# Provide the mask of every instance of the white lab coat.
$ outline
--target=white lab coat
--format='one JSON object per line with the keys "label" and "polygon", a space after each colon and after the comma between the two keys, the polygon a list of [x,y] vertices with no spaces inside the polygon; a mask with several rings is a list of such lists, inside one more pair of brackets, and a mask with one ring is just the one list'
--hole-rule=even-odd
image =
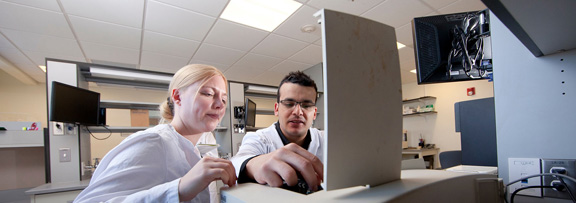
{"label": "white lab coat", "polygon": [[[87,188],[78,195],[74,202],[178,202],[178,184],[180,180],[201,158],[200,153],[193,143],[182,136],[169,124],[161,124],[143,131],[138,132],[129,136],[104,156],[93,176]],[[189,202],[210,202],[208,187]]]}
{"label": "white lab coat", "polygon": [[[231,160],[234,166],[236,171],[236,175],[238,176],[242,165],[245,160],[249,158],[253,157],[257,155],[267,154],[272,152],[284,146],[279,134],[276,130],[275,124],[274,124],[264,129],[259,130],[255,132],[248,132],[244,137],[241,145],[237,154],[232,157]],[[311,140],[308,150],[311,153],[315,155],[323,162],[323,139],[324,135],[323,132],[315,128],[310,128]]]}
{"label": "white lab coat", "polygon": [[[219,188],[217,185],[218,181],[214,181],[212,182],[211,182],[208,188],[209,188],[210,196],[210,202],[215,203],[216,203],[220,202],[219,193]],[[217,143],[214,136],[211,132],[206,132],[201,136],[197,142],[196,146],[199,144],[217,144]],[[210,156],[211,157],[216,157],[218,158],[219,156],[217,148],[213,149],[213,150],[209,151],[204,154],[202,154],[202,157]]]}

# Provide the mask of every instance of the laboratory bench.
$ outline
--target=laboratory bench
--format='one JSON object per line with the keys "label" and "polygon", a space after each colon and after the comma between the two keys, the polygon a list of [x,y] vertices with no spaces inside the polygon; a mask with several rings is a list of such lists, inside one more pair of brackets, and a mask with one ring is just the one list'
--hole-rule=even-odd
{"label": "laboratory bench", "polygon": [[24,193],[30,196],[31,203],[66,202],[72,202],[77,196],[80,192],[88,186],[90,180],[85,180],[81,181],[64,182],[56,183],[51,183],[45,184],[29,190]]}

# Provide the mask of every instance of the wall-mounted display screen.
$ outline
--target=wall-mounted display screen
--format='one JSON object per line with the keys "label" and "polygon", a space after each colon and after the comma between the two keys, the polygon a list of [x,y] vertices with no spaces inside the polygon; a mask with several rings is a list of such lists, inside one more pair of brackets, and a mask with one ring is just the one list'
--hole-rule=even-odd
{"label": "wall-mounted display screen", "polygon": [[256,103],[251,100],[247,98],[246,97],[245,106],[245,115],[244,113],[245,123],[246,127],[255,127],[256,113]]}
{"label": "wall-mounted display screen", "polygon": [[50,117],[50,121],[70,123],[85,125],[98,125],[99,121],[100,101],[100,93],[91,91],[54,81],[53,80],[51,94]]}

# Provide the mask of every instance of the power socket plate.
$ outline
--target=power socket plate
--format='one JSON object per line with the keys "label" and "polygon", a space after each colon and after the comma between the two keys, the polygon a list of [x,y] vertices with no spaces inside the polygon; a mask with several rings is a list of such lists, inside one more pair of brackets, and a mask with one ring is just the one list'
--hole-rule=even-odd
{"label": "power socket plate", "polygon": [[[575,178],[576,178],[576,160],[570,159],[542,159],[541,162],[542,169],[542,173],[551,173],[551,168],[562,168],[566,169],[566,174],[563,174]],[[543,188],[543,196],[546,197],[561,198],[566,199],[570,199],[569,193],[567,191],[561,192],[554,189],[548,188]],[[551,182],[558,179],[552,176],[544,176],[542,179],[542,185],[551,185]],[[576,194],[576,185],[573,181],[567,180],[564,177],[564,181],[568,186],[571,190],[573,194]]]}
{"label": "power socket plate", "polygon": [[[513,181],[532,175],[541,174],[540,159],[538,158],[508,158],[509,176],[509,181]],[[534,177],[513,184],[509,186],[508,191],[512,192],[520,188],[528,186],[541,186],[541,177]],[[542,197],[542,193],[541,189],[537,188],[521,190],[518,194],[523,195],[539,197]]]}

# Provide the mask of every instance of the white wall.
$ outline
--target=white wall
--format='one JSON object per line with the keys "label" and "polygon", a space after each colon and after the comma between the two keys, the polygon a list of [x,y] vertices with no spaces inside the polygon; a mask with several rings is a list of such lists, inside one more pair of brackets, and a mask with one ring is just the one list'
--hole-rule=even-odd
{"label": "white wall", "polygon": [[40,83],[37,85],[27,85],[14,78],[2,70],[0,70],[0,121],[41,121],[42,127],[46,127],[47,121],[46,87],[44,83]]}
{"label": "white wall", "polygon": [[[40,122],[42,128],[46,127],[47,120],[46,88],[44,82],[37,85],[27,85],[14,78],[2,70],[0,70],[0,121],[33,121]],[[45,183],[44,147],[23,147],[21,148],[4,148],[0,149],[0,164],[0,190],[7,190],[11,189],[36,187]]]}
{"label": "white wall", "polygon": [[[442,151],[457,150],[461,150],[460,139],[460,133],[455,132],[455,128],[454,103],[462,101],[472,100],[490,97],[493,97],[493,83],[486,80],[480,80],[476,81],[454,82],[422,85],[417,85],[417,83],[405,84],[402,87],[403,100],[416,98],[426,96],[432,96],[436,97],[434,104],[435,110],[439,113],[430,115],[404,117],[403,128],[408,131],[409,141],[409,146],[417,146],[418,140],[421,134],[426,143],[433,144]],[[469,87],[475,87],[476,91],[476,95],[472,96],[467,96],[466,92]]]}

